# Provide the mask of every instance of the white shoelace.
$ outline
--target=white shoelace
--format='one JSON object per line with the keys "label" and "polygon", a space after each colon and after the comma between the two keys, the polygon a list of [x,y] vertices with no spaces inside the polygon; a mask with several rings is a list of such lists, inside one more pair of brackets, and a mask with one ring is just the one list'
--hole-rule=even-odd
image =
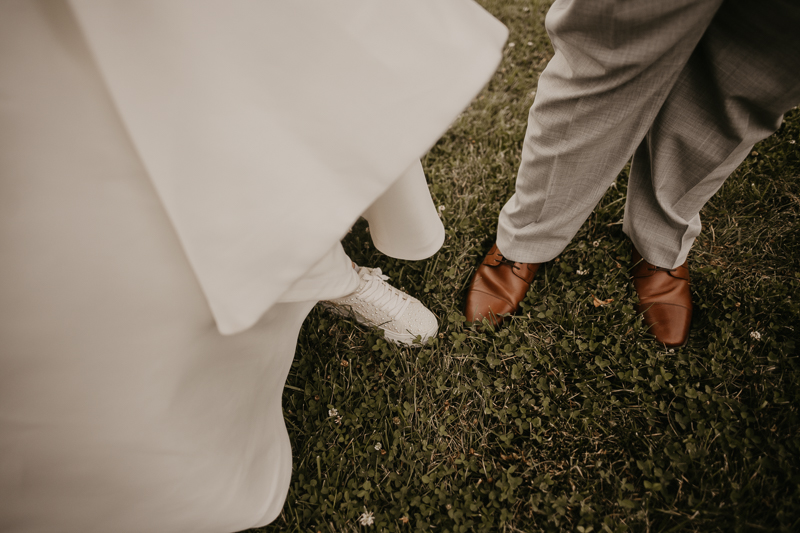
{"label": "white shoelace", "polygon": [[383,274],[379,268],[372,269],[365,267],[360,267],[359,275],[366,283],[360,291],[358,296],[363,300],[372,304],[387,312],[393,320],[399,317],[402,313],[410,304],[410,296],[386,283],[389,277]]}

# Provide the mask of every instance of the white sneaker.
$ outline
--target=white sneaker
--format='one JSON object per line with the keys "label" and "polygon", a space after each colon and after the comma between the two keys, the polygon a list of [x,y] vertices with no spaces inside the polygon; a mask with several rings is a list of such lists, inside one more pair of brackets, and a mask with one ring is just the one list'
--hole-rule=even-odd
{"label": "white sneaker", "polygon": [[[359,323],[382,329],[386,339],[395,343],[417,346],[423,344],[438,332],[438,322],[435,316],[417,299],[393,287],[386,282],[389,278],[383,274],[379,268],[355,267],[361,279],[359,286],[353,293],[344,297],[321,302],[323,306],[337,314],[354,317]],[[420,337],[420,342],[415,342],[416,337]]]}

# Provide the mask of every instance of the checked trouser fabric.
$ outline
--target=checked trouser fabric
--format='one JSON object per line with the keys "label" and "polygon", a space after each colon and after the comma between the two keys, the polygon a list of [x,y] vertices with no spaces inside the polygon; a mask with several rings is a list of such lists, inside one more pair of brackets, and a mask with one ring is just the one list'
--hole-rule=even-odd
{"label": "checked trouser fabric", "polygon": [[556,52],[539,79],[537,96],[530,111],[515,193],[500,212],[497,243],[503,254],[513,261],[539,263],[552,259],[565,248],[633,154],[624,216],[623,229],[648,262],[670,269],[683,263],[701,228],[699,211],[752,149],[752,145],[773,133],[781,124],[783,114],[800,101],[800,4],[791,1],[697,0],[668,1],[556,0],[544,22]]}

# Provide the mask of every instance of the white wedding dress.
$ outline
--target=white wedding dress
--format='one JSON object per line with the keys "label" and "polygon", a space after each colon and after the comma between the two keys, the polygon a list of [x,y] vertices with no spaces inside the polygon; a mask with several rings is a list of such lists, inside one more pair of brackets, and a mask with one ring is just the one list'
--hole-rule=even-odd
{"label": "white wedding dress", "polygon": [[318,299],[339,297],[353,290],[352,268],[338,241],[365,211],[385,252],[410,259],[432,254],[444,238],[417,161],[490,77],[499,60],[506,29],[474,3],[460,0],[348,1],[194,1],[0,0],[0,532],[227,532],[265,525],[279,514],[291,479],[291,450],[281,411],[281,397],[301,322]]}

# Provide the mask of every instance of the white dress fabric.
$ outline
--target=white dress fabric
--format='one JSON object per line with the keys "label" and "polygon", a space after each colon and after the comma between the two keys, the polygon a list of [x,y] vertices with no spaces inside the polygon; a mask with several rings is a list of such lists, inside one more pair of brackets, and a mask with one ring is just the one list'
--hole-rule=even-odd
{"label": "white dress fabric", "polygon": [[[384,251],[413,259],[430,253],[441,243],[441,226],[433,223],[430,197],[421,203],[418,159],[488,79],[499,60],[506,29],[477,6],[460,0],[410,1],[386,5],[370,1],[314,2],[196,1],[122,2],[2,0],[0,4],[0,532],[227,532],[265,525],[279,514],[291,479],[291,450],[281,411],[281,396],[302,321],[317,299],[340,296],[352,290],[352,271],[338,241],[360,214],[368,210]],[[367,208],[381,202],[397,208],[384,210],[395,222],[411,211],[421,223],[390,224]]]}
{"label": "white dress fabric", "polygon": [[[234,333],[251,326],[291,283],[316,262],[381,193],[434,143],[482,86],[499,61],[506,29],[476,4],[459,0],[378,3],[365,0],[274,2],[258,0],[181,0],[117,1],[73,0],[72,5],[119,113],[177,231],[222,333]],[[281,265],[266,270],[263,265],[274,263],[274,250],[293,248],[299,239],[308,244]],[[268,241],[271,247],[253,247]]]}

